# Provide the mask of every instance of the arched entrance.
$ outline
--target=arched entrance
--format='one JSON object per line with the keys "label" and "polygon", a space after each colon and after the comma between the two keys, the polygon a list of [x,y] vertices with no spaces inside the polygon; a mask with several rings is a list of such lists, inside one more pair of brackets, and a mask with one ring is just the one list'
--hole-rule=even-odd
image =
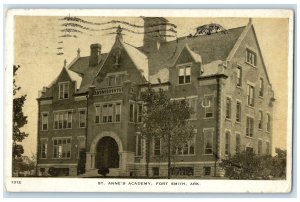
{"label": "arched entrance", "polygon": [[96,149],[95,168],[104,168],[102,167],[111,168],[119,168],[119,148],[117,143],[112,137],[106,136],[102,138],[101,138],[97,144]]}

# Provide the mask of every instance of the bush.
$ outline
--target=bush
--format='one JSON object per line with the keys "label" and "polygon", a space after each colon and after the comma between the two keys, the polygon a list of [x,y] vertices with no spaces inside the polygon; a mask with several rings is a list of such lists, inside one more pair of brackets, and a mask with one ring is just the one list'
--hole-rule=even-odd
{"label": "bush", "polygon": [[286,151],[278,150],[277,154],[274,158],[270,155],[265,155],[259,156],[252,152],[248,152],[244,151],[233,156],[227,159],[221,160],[220,167],[224,169],[225,173],[225,177],[227,177],[230,179],[253,179],[251,180],[261,179],[285,178],[286,162]]}
{"label": "bush", "polygon": [[105,176],[109,173],[109,169],[106,167],[102,167],[98,170],[98,174],[103,175],[101,176],[107,177]]}

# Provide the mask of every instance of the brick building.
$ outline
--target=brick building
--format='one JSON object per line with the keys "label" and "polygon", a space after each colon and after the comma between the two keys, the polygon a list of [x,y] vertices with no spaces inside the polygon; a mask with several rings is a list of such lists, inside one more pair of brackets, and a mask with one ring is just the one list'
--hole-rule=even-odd
{"label": "brick building", "polygon": [[[145,141],[139,136],[138,126],[142,121],[141,117],[142,105],[140,94],[146,89],[145,84],[149,81],[156,90],[160,88],[168,92],[172,99],[187,99],[194,112],[189,120],[196,126],[194,138],[176,153],[176,168],[172,169],[172,174],[178,176],[191,176],[200,177],[220,175],[217,161],[242,150],[250,150],[258,154],[271,153],[272,143],[272,120],[274,95],[251,20],[246,26],[231,29],[221,32],[205,35],[182,37],[172,41],[167,40],[165,31],[155,32],[153,27],[157,27],[161,30],[167,30],[167,20],[159,17],[148,17],[144,19],[145,30],[143,47],[135,47],[125,42],[122,37],[122,29],[118,29],[114,44],[108,53],[101,53],[101,44],[91,44],[90,49],[90,55],[82,58],[79,50],[77,56],[68,66],[64,65],[63,69],[54,82],[48,87],[44,87],[38,100],[38,169],[39,175],[47,175],[50,168],[55,168],[59,175],[69,175],[76,176],[85,166],[85,175],[96,175],[99,168],[108,167],[110,176],[145,176],[146,163],[145,158]],[[151,144],[151,160],[149,167],[151,176],[167,176],[167,162],[160,159],[161,142],[153,140]]]}

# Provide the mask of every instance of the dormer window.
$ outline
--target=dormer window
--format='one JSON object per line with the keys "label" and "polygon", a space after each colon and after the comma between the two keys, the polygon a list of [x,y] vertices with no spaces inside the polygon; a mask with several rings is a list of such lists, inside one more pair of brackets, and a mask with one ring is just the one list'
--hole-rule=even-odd
{"label": "dormer window", "polygon": [[69,82],[62,82],[58,84],[59,86],[59,99],[68,99],[69,97]]}
{"label": "dormer window", "polygon": [[257,64],[257,57],[256,53],[248,49],[246,51],[246,62],[251,65],[254,66],[258,65]]}
{"label": "dormer window", "polygon": [[191,83],[191,67],[189,66],[181,66],[179,67],[179,71],[178,78],[179,84],[186,84]]}

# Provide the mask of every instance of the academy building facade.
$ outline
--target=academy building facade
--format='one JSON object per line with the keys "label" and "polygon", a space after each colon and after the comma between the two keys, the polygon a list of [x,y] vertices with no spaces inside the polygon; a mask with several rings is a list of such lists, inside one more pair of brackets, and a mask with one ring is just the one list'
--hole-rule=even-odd
{"label": "academy building facade", "polygon": [[[145,17],[144,21],[145,29],[143,47],[134,47],[123,40],[121,27],[118,31],[114,44],[108,53],[101,52],[101,44],[90,44],[90,55],[85,57],[78,55],[69,65],[65,65],[55,80],[48,87],[44,87],[38,99],[38,135],[37,168],[39,176],[48,176],[50,170],[58,175],[82,175],[91,176],[98,175],[97,170],[104,167],[109,169],[109,176],[124,176],[141,177],[146,175],[145,141],[141,137],[137,127],[142,123],[142,108],[141,93],[147,89],[147,83],[151,83],[154,90],[163,89],[174,99],[187,99],[194,113],[190,116],[190,121],[196,128],[194,138],[174,154],[175,158],[175,166],[171,172],[174,177],[203,177],[220,176],[223,172],[217,167],[220,160],[243,150],[252,151],[260,155],[271,154],[274,94],[251,20],[246,26],[206,35],[182,37],[175,40],[168,40],[165,33],[152,32],[153,26],[159,24],[160,30],[167,30],[167,20],[159,17]],[[163,143],[155,138],[151,143],[151,154],[149,169],[151,177],[167,177],[167,160],[160,158]]]}

